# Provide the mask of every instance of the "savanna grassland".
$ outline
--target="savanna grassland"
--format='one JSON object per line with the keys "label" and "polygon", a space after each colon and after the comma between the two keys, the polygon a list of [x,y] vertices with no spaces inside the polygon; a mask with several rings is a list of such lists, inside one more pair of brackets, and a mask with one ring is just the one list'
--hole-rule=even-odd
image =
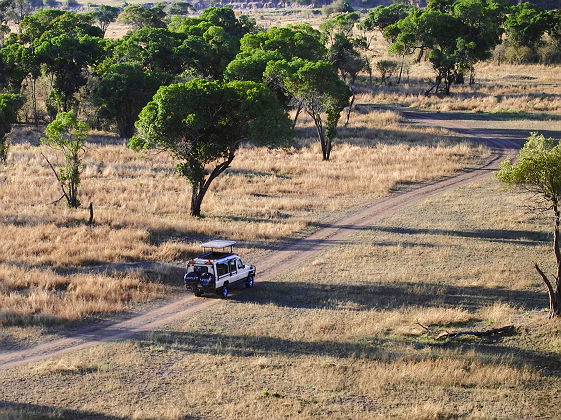
{"label": "savanna grassland", "polygon": [[[546,218],[528,214],[521,206],[527,197],[501,191],[493,178],[438,194],[374,225],[355,232],[351,237],[316,256],[311,262],[257,285],[253,290],[236,290],[229,300],[172,325],[137,338],[99,346],[4,372],[1,380],[5,415],[90,416],[104,418],[310,418],[315,416],[337,418],[499,418],[556,418],[558,393],[561,388],[561,326],[546,319],[547,297],[529,262],[551,263]],[[515,324],[515,334],[488,338],[461,338],[448,342],[435,340],[438,332],[471,329],[481,330]],[[431,329],[430,335],[417,322]]]}
{"label": "savanna grassland", "polygon": [[[234,291],[231,299],[154,332],[1,372],[0,417],[193,418],[331,417],[336,418],[556,418],[560,386],[561,325],[547,319],[545,290],[533,271],[532,260],[547,268],[552,262],[549,219],[524,207],[528,196],[504,192],[490,175],[484,181],[443,192],[364,229],[357,229],[349,239],[330,247],[302,266],[256,284],[255,289]],[[83,207],[73,211],[53,202],[61,196],[56,181],[41,152],[53,162],[60,162],[54,151],[37,143],[42,131],[26,126],[15,127],[7,165],[0,170],[0,349],[18,349],[56,335],[70,323],[104,318],[180,293],[182,270],[175,265],[198,251],[198,242],[217,237],[236,239],[245,261],[264,257],[288,238],[310,234],[319,224],[331,222],[377,198],[475,166],[491,153],[455,132],[409,124],[401,113],[405,109],[455,115],[469,127],[504,132],[561,131],[559,67],[480,64],[475,86],[453,86],[451,97],[423,96],[432,74],[426,63],[411,66],[403,84],[365,84],[369,77],[362,74],[349,126],[340,128],[330,162],[323,162],[311,120],[300,117],[295,146],[283,149],[241,147],[229,171],[217,178],[202,204],[203,219],[189,217],[190,186],[175,171],[176,162],[163,152],[134,153],[107,132],[94,133],[87,144],[80,197]],[[484,338],[462,338],[446,343],[435,339],[440,331],[482,330],[511,324],[517,327],[512,335]],[[127,264],[155,262],[172,263],[158,270],[127,269]],[[87,226],[89,202],[94,208],[94,226]]]}
{"label": "savanna grassland", "polygon": [[[442,130],[407,126],[395,112],[377,110],[364,103],[352,117],[349,127],[341,129],[341,137],[331,162],[322,162],[319,148],[314,140],[311,122],[302,117],[298,129],[298,146],[278,150],[242,148],[229,171],[214,182],[203,204],[204,219],[189,217],[189,184],[175,172],[175,162],[164,153],[136,154],[121,144],[99,144],[112,139],[94,135],[86,149],[81,190],[82,209],[72,212],[61,203],[51,204],[61,196],[56,181],[41,152],[54,162],[57,155],[47,147],[37,145],[36,138],[40,134],[30,128],[17,129],[8,164],[2,171],[0,214],[3,238],[0,244],[2,259],[0,266],[2,315],[0,321],[4,327],[40,326],[78,320],[95,313],[102,314],[127,309],[132,302],[142,302],[171,293],[181,282],[182,273],[173,271],[163,273],[121,272],[119,266],[108,266],[107,273],[93,272],[86,267],[128,262],[149,261],[180,262],[197,251],[199,241],[215,237],[233,238],[241,242],[241,252],[251,255],[272,249],[276,240],[298,234],[320,221],[332,219],[342,212],[388,193],[401,183],[423,181],[448,175],[485,156],[486,151]],[[93,202],[95,225],[87,226],[88,213],[87,205]]]}

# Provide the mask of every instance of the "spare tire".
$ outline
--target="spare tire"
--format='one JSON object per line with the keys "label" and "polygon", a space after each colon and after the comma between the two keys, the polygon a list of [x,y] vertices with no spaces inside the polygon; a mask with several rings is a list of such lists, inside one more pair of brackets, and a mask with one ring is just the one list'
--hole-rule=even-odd
{"label": "spare tire", "polygon": [[214,278],[213,274],[206,272],[208,273],[202,273],[200,277],[200,282],[204,287],[208,287],[214,280]]}
{"label": "spare tire", "polygon": [[197,283],[200,279],[199,274],[195,272],[189,272],[184,275],[184,280],[185,284],[192,283]]}

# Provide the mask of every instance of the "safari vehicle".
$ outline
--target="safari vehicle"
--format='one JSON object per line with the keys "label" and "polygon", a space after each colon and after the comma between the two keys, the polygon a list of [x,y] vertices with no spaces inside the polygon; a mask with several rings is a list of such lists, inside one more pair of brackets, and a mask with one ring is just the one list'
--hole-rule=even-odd
{"label": "safari vehicle", "polygon": [[189,260],[187,264],[187,271],[184,276],[185,288],[194,292],[195,296],[202,296],[203,293],[214,292],[226,299],[231,287],[243,284],[247,287],[254,287],[255,266],[243,264],[241,258],[233,252],[233,247],[236,243],[235,241],[221,240],[215,240],[201,244],[203,250],[203,254],[196,258]]}

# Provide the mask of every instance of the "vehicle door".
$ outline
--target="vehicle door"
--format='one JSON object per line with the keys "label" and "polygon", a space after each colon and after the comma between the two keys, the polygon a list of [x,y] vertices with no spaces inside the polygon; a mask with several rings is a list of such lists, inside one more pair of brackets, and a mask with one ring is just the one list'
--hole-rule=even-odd
{"label": "vehicle door", "polygon": [[230,278],[228,262],[225,262],[221,263],[216,263],[216,270],[217,274],[216,283],[216,287],[222,287],[224,282],[226,281],[231,282]]}
{"label": "vehicle door", "polygon": [[233,258],[228,261],[228,262],[230,273],[230,283],[233,283],[238,281],[242,279],[244,274],[242,270],[238,270],[237,259]]}

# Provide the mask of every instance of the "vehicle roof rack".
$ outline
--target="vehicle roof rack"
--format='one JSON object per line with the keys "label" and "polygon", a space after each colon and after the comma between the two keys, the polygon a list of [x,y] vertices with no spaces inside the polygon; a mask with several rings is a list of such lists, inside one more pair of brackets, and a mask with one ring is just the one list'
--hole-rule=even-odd
{"label": "vehicle roof rack", "polygon": [[232,248],[236,243],[236,241],[226,240],[214,240],[204,243],[203,242],[200,246],[204,249],[222,249],[230,247],[232,252]]}

